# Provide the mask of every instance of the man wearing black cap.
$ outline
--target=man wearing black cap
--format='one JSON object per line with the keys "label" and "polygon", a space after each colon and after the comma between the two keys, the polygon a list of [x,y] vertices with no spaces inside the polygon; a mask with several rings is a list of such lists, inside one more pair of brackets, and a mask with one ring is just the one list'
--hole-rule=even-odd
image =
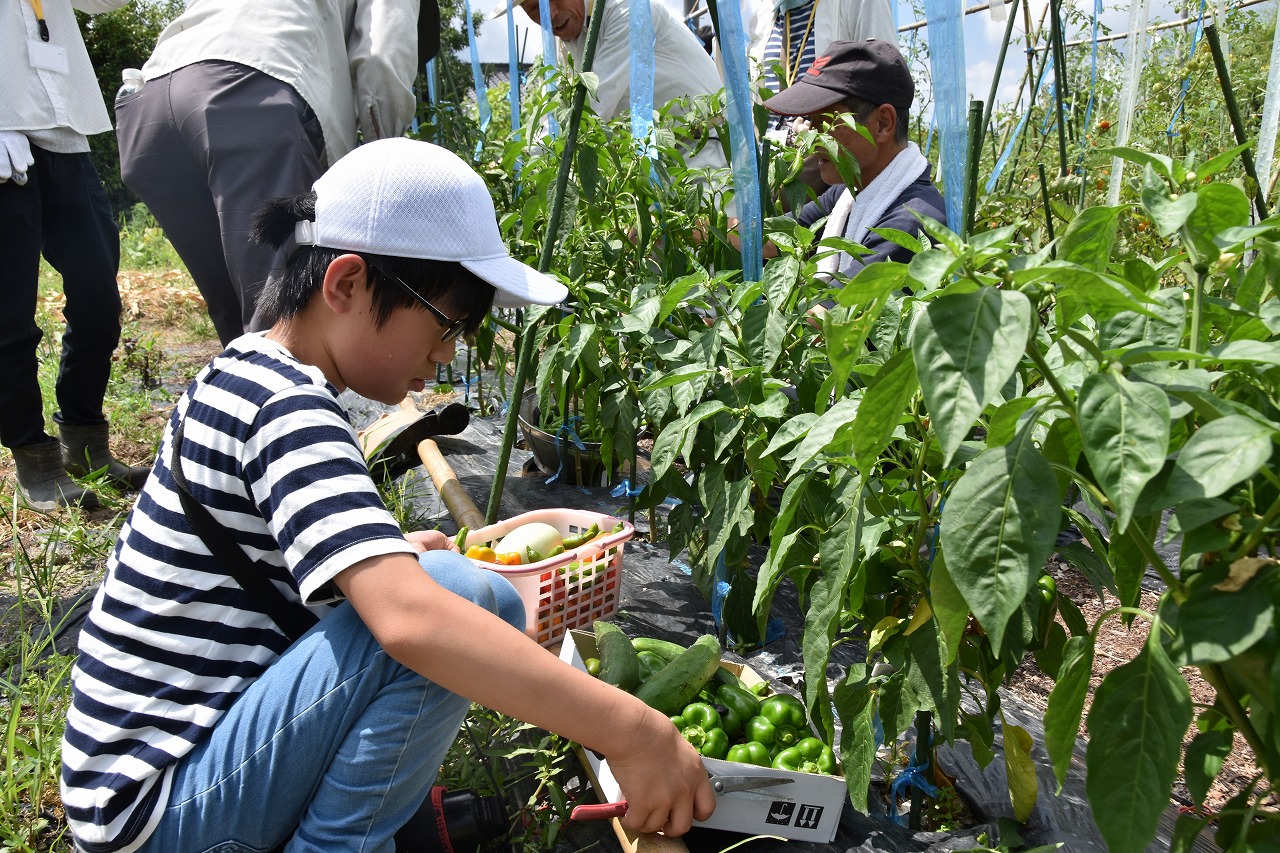
{"label": "man wearing black cap", "polygon": [[[819,199],[804,206],[794,218],[807,227],[820,218],[827,217],[822,237],[842,237],[865,246],[871,253],[857,258],[843,252],[831,255],[819,263],[820,274],[852,276],[868,264],[883,260],[908,261],[913,252],[876,234],[872,229],[891,228],[918,236],[922,229],[917,213],[945,222],[944,201],[931,179],[931,166],[907,135],[907,119],[914,95],[914,84],[906,62],[894,45],[875,40],[834,42],[792,86],[763,103],[770,110],[781,115],[804,117],[814,128],[826,131],[858,165],[860,177],[856,187],[845,187],[828,152],[818,154],[824,181],[833,185]],[[871,136],[870,142],[858,130],[865,129]]]}

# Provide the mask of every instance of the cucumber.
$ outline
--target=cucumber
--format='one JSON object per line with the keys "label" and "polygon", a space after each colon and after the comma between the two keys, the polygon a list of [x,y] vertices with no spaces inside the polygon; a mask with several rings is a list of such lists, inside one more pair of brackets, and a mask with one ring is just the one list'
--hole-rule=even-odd
{"label": "cucumber", "polygon": [[647,704],[668,716],[679,714],[698,694],[711,679],[719,665],[722,650],[717,638],[712,635],[703,635],[691,646],[683,651],[636,690],[635,695]]}
{"label": "cucumber", "polygon": [[677,657],[685,651],[685,647],[669,641],[646,637],[636,637],[631,642],[636,651],[649,651],[669,662]]}
{"label": "cucumber", "polygon": [[639,662],[636,650],[621,629],[611,623],[596,621],[593,626],[595,633],[598,655],[600,662],[599,679],[628,692],[635,688],[639,682]]}
{"label": "cucumber", "polygon": [[727,669],[719,667],[713,675],[715,682],[720,685],[729,685],[746,690],[747,688],[740,678]]}

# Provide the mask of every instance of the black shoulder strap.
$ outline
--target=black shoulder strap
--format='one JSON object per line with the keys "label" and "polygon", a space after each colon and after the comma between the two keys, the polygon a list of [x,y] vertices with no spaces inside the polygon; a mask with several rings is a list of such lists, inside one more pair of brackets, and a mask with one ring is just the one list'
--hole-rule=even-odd
{"label": "black shoulder strap", "polygon": [[192,496],[181,468],[181,447],[186,419],[180,419],[174,434],[170,465],[185,515],[199,537],[227,572],[262,608],[291,641],[295,641],[318,621],[317,617],[303,606],[290,602],[250,559],[224,528],[216,522],[206,508]]}

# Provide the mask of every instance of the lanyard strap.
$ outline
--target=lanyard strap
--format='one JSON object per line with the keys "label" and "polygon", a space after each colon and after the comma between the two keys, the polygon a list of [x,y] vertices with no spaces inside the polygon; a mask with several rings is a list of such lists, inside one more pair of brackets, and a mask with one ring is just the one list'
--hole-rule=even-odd
{"label": "lanyard strap", "polygon": [[50,34],[48,26],[43,14],[42,0],[29,0],[35,14],[36,19],[41,40],[45,42],[50,42]]}
{"label": "lanyard strap", "polygon": [[783,11],[784,21],[784,40],[783,45],[785,85],[789,87],[793,85],[800,72],[800,68],[808,41],[813,30],[819,0],[813,0],[810,10],[810,15],[804,32],[793,60],[790,27],[792,10]]}

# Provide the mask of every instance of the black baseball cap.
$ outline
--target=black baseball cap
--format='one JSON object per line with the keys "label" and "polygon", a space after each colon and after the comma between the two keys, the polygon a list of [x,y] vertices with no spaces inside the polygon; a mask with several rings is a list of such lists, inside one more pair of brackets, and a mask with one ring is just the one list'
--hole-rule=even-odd
{"label": "black baseball cap", "polygon": [[864,41],[833,41],[824,54],[816,58],[805,74],[787,89],[763,102],[766,108],[778,114],[798,116],[812,114],[828,108],[852,95],[877,105],[890,104],[900,111],[909,110],[914,99],[914,84],[906,61],[895,46],[885,41],[870,39]]}

